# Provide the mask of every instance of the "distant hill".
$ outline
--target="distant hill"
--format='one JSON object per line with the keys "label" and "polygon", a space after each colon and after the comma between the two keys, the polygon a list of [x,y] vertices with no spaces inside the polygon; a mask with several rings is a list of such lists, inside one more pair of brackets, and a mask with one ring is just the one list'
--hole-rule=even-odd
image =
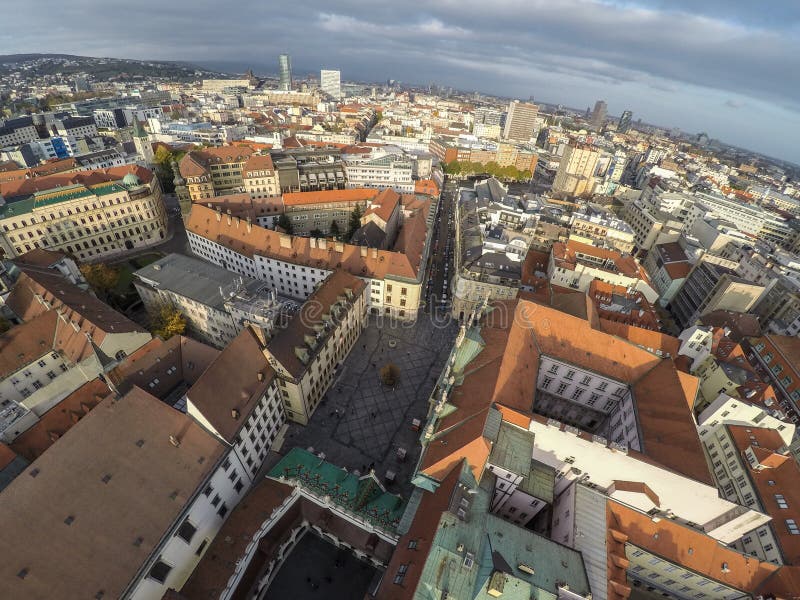
{"label": "distant hill", "polygon": [[149,76],[153,77],[188,78],[195,78],[199,76],[218,76],[224,73],[187,63],[172,61],[122,59],[118,58],[92,57],[53,53],[22,54],[0,55],[0,74],[15,70],[18,66],[26,65],[28,74],[37,75],[61,74],[66,76],[79,73],[88,73],[99,79],[130,76],[137,77]]}

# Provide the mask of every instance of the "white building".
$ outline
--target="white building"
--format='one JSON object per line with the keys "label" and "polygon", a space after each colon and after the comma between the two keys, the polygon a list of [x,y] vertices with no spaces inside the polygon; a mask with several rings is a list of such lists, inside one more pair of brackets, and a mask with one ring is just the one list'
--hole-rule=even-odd
{"label": "white building", "polygon": [[341,84],[341,73],[337,70],[321,70],[320,79],[320,87],[323,92],[335,99],[341,99],[342,95]]}
{"label": "white building", "polygon": [[347,188],[362,188],[393,189],[399,193],[414,193],[413,168],[412,161],[401,152],[393,153],[372,151],[364,154],[349,154],[343,156],[343,164],[348,183]]}

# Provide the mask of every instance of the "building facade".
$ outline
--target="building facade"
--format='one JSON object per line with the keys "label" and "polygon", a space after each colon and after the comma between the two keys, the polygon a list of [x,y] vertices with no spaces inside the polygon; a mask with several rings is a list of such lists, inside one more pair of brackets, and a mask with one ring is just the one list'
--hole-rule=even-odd
{"label": "building facade", "polygon": [[151,171],[137,166],[126,166],[94,171],[62,174],[11,183],[3,187],[4,205],[0,207],[0,245],[7,256],[18,256],[35,248],[40,248],[65,252],[81,260],[96,260],[136,248],[146,247],[161,242],[167,234],[167,217],[158,180]]}

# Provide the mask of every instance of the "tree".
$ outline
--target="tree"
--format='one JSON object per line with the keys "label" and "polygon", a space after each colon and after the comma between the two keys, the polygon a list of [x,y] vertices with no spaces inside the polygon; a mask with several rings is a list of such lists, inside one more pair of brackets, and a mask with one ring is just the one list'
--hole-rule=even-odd
{"label": "tree", "polygon": [[277,222],[277,226],[284,230],[286,233],[291,234],[293,233],[293,226],[288,216],[284,213],[279,216]]}
{"label": "tree", "polygon": [[324,234],[320,229],[316,228],[315,228],[310,231],[310,237],[315,238],[324,238]]}
{"label": "tree", "polygon": [[175,174],[172,167],[172,164],[176,157],[169,149],[161,144],[156,150],[154,154],[155,167],[155,171],[161,185],[162,189],[166,193],[174,193],[174,178]]}
{"label": "tree", "polygon": [[400,376],[400,370],[398,366],[393,363],[388,363],[380,369],[380,378],[382,383],[390,387],[394,387],[398,383]]}
{"label": "tree", "polygon": [[462,169],[462,164],[456,160],[444,164],[443,169],[446,174],[456,175],[461,173]]}
{"label": "tree", "polygon": [[329,230],[330,235],[335,238],[338,239],[340,235],[340,229],[337,221],[334,219],[331,223]]}
{"label": "tree", "polygon": [[181,312],[169,304],[162,304],[154,313],[151,318],[150,330],[152,334],[166,340],[175,335],[180,335],[184,333],[186,329],[186,320]]}
{"label": "tree", "polygon": [[360,221],[362,214],[361,206],[357,203],[356,205],[351,213],[349,220],[349,226],[347,235],[347,239],[350,240],[358,229],[362,226]]}
{"label": "tree", "polygon": [[107,298],[109,294],[117,285],[119,281],[121,273],[119,269],[103,263],[98,263],[94,264],[84,264],[80,266],[80,270],[83,276],[92,288],[103,298]]}

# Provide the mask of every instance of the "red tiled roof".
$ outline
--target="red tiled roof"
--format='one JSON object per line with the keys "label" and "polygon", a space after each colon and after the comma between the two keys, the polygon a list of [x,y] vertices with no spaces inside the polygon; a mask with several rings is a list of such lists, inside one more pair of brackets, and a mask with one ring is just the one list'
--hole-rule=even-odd
{"label": "red tiled roof", "polygon": [[283,194],[283,204],[288,207],[309,205],[327,203],[346,202],[371,201],[378,196],[378,190],[370,188],[350,188],[352,189],[334,190],[328,190],[305,192],[293,192]]}

